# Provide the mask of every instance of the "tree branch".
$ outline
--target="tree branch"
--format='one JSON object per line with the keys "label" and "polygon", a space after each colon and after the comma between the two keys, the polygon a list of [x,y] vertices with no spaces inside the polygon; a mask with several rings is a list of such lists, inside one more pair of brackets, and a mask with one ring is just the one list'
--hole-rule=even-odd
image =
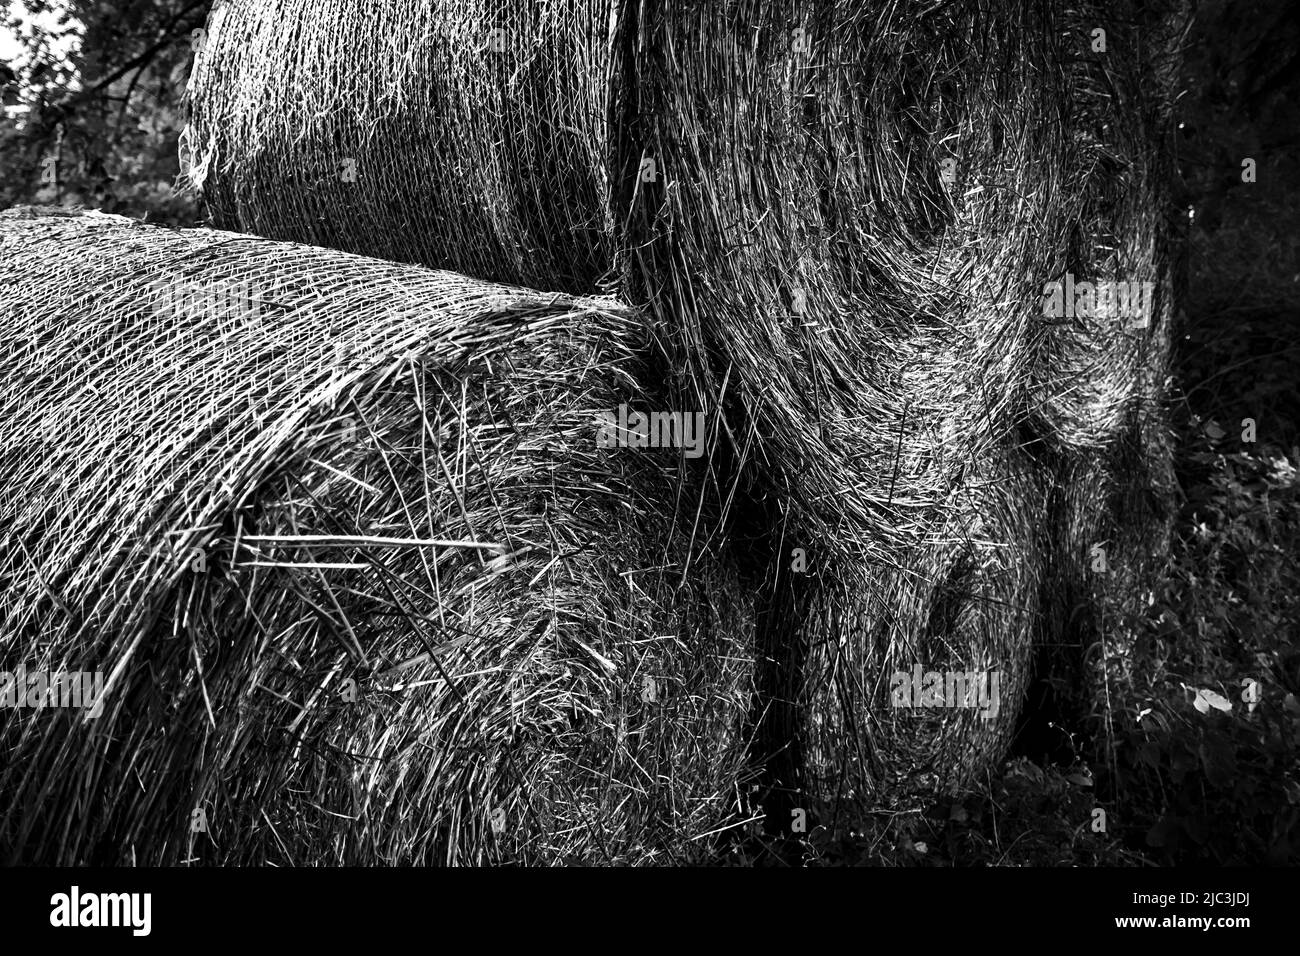
{"label": "tree branch", "polygon": [[78,92],[59,105],[64,106],[78,100],[89,99],[132,71],[149,65],[159,52],[177,39],[179,35],[174,32],[177,26],[194,12],[208,4],[210,0],[192,0],[164,27],[161,37],[139,54],[87,89]]}

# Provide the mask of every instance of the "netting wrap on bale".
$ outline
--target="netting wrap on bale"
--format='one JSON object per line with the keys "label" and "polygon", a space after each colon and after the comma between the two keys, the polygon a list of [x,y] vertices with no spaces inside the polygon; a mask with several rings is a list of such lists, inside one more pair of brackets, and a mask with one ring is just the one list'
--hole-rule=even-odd
{"label": "netting wrap on bale", "polygon": [[693,531],[702,518],[680,449],[603,448],[597,423],[622,404],[645,407],[646,351],[629,310],[610,301],[542,294],[438,272],[228,233],[160,230],[105,216],[8,215],[0,218],[0,328],[6,440],[0,513],[0,671],[103,672],[102,714],[20,708],[0,712],[0,841],[11,859],[49,863],[611,862],[697,859],[736,813],[753,691],[752,606],[731,569]]}
{"label": "netting wrap on bale", "polygon": [[495,280],[582,293],[592,292],[612,259],[606,120],[611,19],[608,2],[523,3],[371,2],[364,0],[279,0],[275,3],[216,4],[190,82],[198,103],[182,150],[192,179],[203,186],[216,224],[274,238],[295,239],[404,262],[419,262]]}

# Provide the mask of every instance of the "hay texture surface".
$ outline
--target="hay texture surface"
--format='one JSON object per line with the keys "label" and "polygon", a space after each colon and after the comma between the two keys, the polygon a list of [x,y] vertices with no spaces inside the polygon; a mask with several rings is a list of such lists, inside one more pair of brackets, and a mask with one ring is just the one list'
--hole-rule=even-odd
{"label": "hay texture surface", "polygon": [[[629,301],[649,305],[701,402],[722,403],[744,459],[795,516],[799,528],[859,557],[915,542],[915,522],[950,498],[955,468],[997,454],[993,448],[1023,425],[1065,451],[1092,452],[1114,441],[1129,407],[1152,398],[1141,373],[1163,361],[1160,328],[1167,309],[1157,204],[1144,154],[1161,136],[1159,104],[1143,91],[1166,41],[1161,20],[1120,0],[1074,8],[1000,3],[978,8],[845,3],[479,4],[459,0],[264,4],[236,0],[218,5],[191,80],[193,117],[185,151],[218,225],[585,294],[606,275]],[[1082,281],[1122,279],[1156,284],[1145,330],[1090,315],[1043,321],[1043,286],[1068,274]],[[948,462],[897,493],[898,442],[911,437],[947,451]],[[1106,51],[1091,49],[1097,28],[1108,31]]]}
{"label": "hay texture surface", "polygon": [[[1093,545],[1091,525],[1066,515],[1093,492],[1058,484],[1077,480],[1132,487],[1137,475],[1112,470],[1136,435],[1142,476],[1168,473],[1159,424],[1173,291],[1162,202],[1178,6],[1127,2],[949,4],[796,2],[503,4],[383,2],[373,33],[359,3],[229,3],[218,7],[193,75],[188,161],[218,224],[584,292],[606,288],[640,309],[670,359],[672,403],[704,410],[723,424],[715,465],[741,492],[750,551],[767,581],[760,618],[767,747],[791,757],[778,785],[799,791],[805,779],[869,797],[934,766],[934,779],[955,787],[1004,746],[1017,708],[1011,700],[991,722],[949,714],[953,726],[922,732],[885,711],[875,693],[895,663],[1003,666],[1004,688],[1025,687],[1029,635],[1058,640],[1037,596]],[[1076,299],[1061,315],[1049,314],[1049,283],[1126,281],[1152,287],[1139,322]],[[357,158],[353,176],[324,175],[302,182],[300,169],[335,170]],[[791,571],[792,548],[810,559],[806,581]]]}
{"label": "hay texture surface", "polygon": [[677,449],[597,448],[595,416],[622,403],[645,405],[644,363],[633,316],[613,302],[545,294],[318,249],[225,233],[157,230],[113,217],[7,215],[0,219],[0,325],[5,443],[0,511],[0,670],[104,671],[103,715],[51,710],[0,710],[0,842],[10,860],[50,863],[668,862],[696,858],[735,814],[752,688],[752,607],[733,574],[692,532],[701,518]]}
{"label": "hay texture surface", "polygon": [[1045,569],[1047,489],[1023,460],[1010,460],[970,479],[950,505],[948,521],[930,545],[915,550],[894,568],[874,570],[863,586],[861,576],[817,576],[799,638],[807,647],[802,682],[790,691],[807,723],[799,735],[806,741],[805,772],[796,789],[822,819],[852,820],[850,811],[916,805],[968,785],[999,759],[1009,744],[1033,668],[1034,645],[1042,619],[1040,597]]}
{"label": "hay texture surface", "polygon": [[202,186],[216,225],[275,238],[295,239],[404,262],[419,262],[484,278],[574,292],[592,292],[613,258],[606,127],[611,19],[608,3],[426,2],[349,0],[216,3],[190,81],[196,107],[183,151],[193,180]]}

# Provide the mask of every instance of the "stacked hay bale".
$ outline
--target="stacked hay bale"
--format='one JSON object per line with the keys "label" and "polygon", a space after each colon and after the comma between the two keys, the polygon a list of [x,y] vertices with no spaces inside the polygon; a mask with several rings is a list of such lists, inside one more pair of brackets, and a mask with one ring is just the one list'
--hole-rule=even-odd
{"label": "stacked hay bale", "polygon": [[[630,272],[664,326],[676,320],[700,395],[721,395],[732,429],[754,443],[756,489],[780,504],[771,508],[775,620],[763,643],[769,657],[785,646],[800,670],[763,683],[774,717],[763,736],[775,786],[791,791],[774,807],[774,823],[789,823],[789,808],[859,811],[914,791],[953,787],[996,758],[1010,736],[1027,676],[1034,595],[1019,588],[1042,577],[1032,534],[1035,501],[1015,459],[1016,430],[1031,366],[1034,314],[1022,306],[1040,240],[1024,228],[1051,215],[1051,198],[1037,173],[1052,160],[1049,147],[1026,131],[1049,97],[1033,73],[1052,35],[1018,9],[905,11],[903,6],[774,3],[672,15],[661,10],[637,25],[636,91],[641,107],[627,134],[641,154],[656,157],[668,182],[658,195],[631,195]],[[893,707],[892,676],[916,670],[998,673],[1006,703],[996,714]],[[798,580],[788,552],[792,545],[808,552],[807,581]],[[781,760],[788,737],[800,742],[796,759]],[[956,161],[956,175],[945,183],[945,158]],[[995,183],[1017,191],[1014,203]]]}
{"label": "stacked hay bale", "polygon": [[[1159,420],[1159,381],[1168,344],[1168,288],[1155,301],[1156,317],[1137,339],[1115,321],[1055,324],[1044,317],[1044,283],[1059,276],[1062,258],[1082,277],[1164,281],[1163,206],[1153,185],[1167,123],[1140,93],[1152,69],[1142,44],[1163,45],[1169,38],[1143,32],[1151,16],[1118,2],[1062,11],[1044,5],[936,6],[919,13],[902,4],[804,6],[778,3],[677,11],[657,7],[638,24],[633,68],[638,109],[626,130],[637,154],[656,157],[668,181],[658,194],[626,193],[630,286],[679,334],[700,395],[721,395],[734,433],[759,437],[755,486],[780,501],[774,572],[788,569],[790,542],[818,551],[815,580],[786,587],[805,682],[770,745],[778,750],[790,727],[807,749],[786,782],[838,805],[850,793],[868,807],[912,789],[904,778],[925,779],[946,790],[966,783],[1005,749],[1031,672],[1031,638],[1060,642],[1041,606],[1053,569],[1088,545],[1082,525],[1054,524],[1059,495],[1072,502],[1083,464],[1125,442],[1136,414]],[[917,732],[917,715],[887,708],[880,693],[898,669],[998,671],[1007,703],[993,721],[947,711]],[[1151,476],[1167,471],[1167,448],[1149,437],[1131,450]],[[1000,560],[982,562],[986,576],[954,574],[955,553],[986,554],[1002,544]],[[1165,490],[1131,472],[1108,472],[1111,485]],[[1110,167],[1097,156],[1107,135],[1127,154]],[[1091,43],[1097,28],[1123,46],[1107,59]],[[947,613],[956,601],[972,609],[966,616]]]}
{"label": "stacked hay bale", "polygon": [[[330,51],[357,39],[357,4],[282,4],[273,20],[245,0],[222,6],[194,71],[190,164],[218,223],[529,282],[535,266],[579,293],[604,285],[640,307],[671,360],[673,404],[718,412],[725,438],[712,460],[738,490],[746,545],[768,580],[759,621],[762,758],[779,786],[872,803],[910,779],[957,787],[1005,747],[1029,673],[1029,635],[1058,636],[1041,599],[1093,533],[1064,505],[1086,499],[1070,484],[1128,428],[1137,408],[1150,416],[1168,335],[1159,319],[1143,335],[1099,322],[1045,322],[1044,284],[1064,276],[1161,279],[1159,196],[1137,162],[1164,120],[1124,118],[1145,108],[1150,14],[1123,0],[1061,10],[1045,5],[939,5],[764,2],[483,6],[456,1],[384,4],[382,38],[349,48],[359,68],[341,74]],[[877,690],[900,668],[999,669],[1005,698],[997,719],[924,722],[883,709]],[[334,169],[365,152],[354,176],[296,183],[294,168]],[[1127,44],[1111,54],[1094,49],[1096,28]]]}
{"label": "stacked hay bale", "polygon": [[103,714],[13,710],[0,712],[0,842],[14,861],[53,863],[665,862],[699,858],[736,810],[753,691],[752,600],[694,527],[715,522],[706,499],[691,500],[681,449],[600,448],[597,422],[618,405],[662,407],[637,383],[656,379],[633,314],[611,301],[545,295],[438,272],[227,233],[154,229],[109,216],[8,215],[0,218],[0,353],[7,390],[0,411],[9,440],[2,460],[0,670],[103,671]]}
{"label": "stacked hay bale", "polygon": [[275,4],[219,3],[214,9],[189,84],[197,102],[183,152],[217,225],[266,236],[324,245],[402,262],[418,262],[487,279],[578,293],[593,293],[612,256],[605,119],[610,18],[606,3],[481,3],[284,0]]}

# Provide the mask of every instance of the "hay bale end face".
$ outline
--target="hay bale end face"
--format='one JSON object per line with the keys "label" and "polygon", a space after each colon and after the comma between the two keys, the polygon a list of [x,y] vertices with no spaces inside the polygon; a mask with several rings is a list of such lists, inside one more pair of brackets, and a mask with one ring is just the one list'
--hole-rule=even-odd
{"label": "hay bale end face", "polygon": [[14,861],[52,863],[672,862],[699,858],[737,809],[752,693],[752,606],[728,564],[690,540],[695,501],[685,521],[672,510],[688,483],[677,450],[598,447],[598,417],[621,404],[646,407],[644,353],[632,313],[613,302],[546,295],[340,253],[203,230],[167,231],[95,214],[76,217],[0,217],[0,317],[6,390],[0,412],[5,430],[0,670],[103,672],[102,713],[15,709],[0,711],[0,840]]}

